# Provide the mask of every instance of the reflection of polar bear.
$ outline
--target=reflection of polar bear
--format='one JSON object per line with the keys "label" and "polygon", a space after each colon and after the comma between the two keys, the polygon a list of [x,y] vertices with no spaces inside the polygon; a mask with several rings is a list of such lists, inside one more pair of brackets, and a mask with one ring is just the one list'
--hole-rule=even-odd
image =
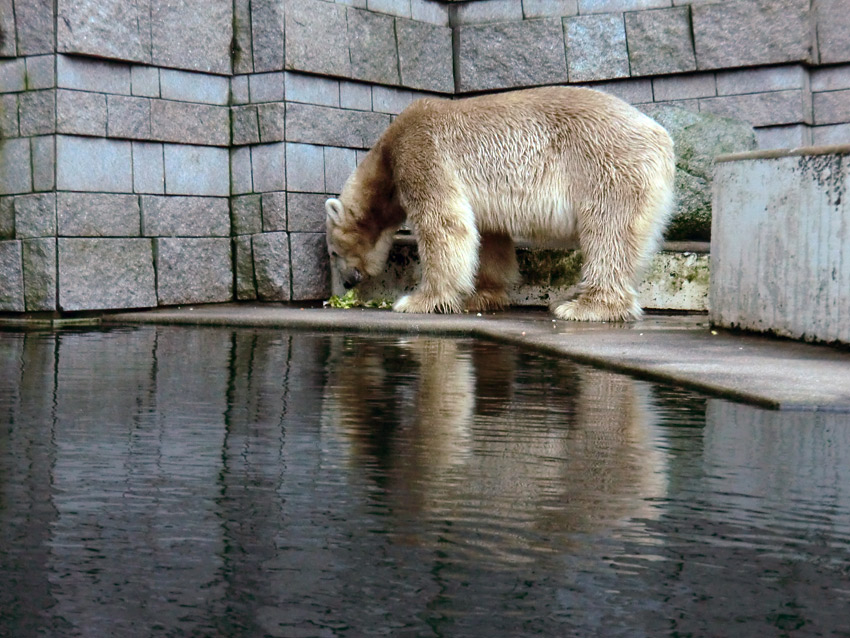
{"label": "reflection of polar bear", "polygon": [[672,205],[674,169],[673,145],[665,129],[618,98],[586,88],[548,87],[452,101],[427,99],[415,101],[394,121],[344,185],[340,198],[326,202],[328,242],[331,257],[348,288],[365,277],[378,275],[384,267],[395,231],[407,219],[415,232],[422,266],[422,280],[416,291],[396,301],[394,310],[406,312],[449,312],[500,307],[508,303],[507,289],[518,277],[513,237],[569,242],[577,238],[585,258],[578,298],[553,307],[557,317],[579,320],[629,320],[640,316],[635,290],[638,277],[656,245]]}

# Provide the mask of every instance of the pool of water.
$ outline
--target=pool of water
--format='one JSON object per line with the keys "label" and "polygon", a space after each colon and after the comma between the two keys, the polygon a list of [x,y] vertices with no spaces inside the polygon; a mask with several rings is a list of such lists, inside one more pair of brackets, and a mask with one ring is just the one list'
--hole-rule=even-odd
{"label": "pool of water", "polygon": [[770,412],[632,378],[498,344],[469,340],[304,334],[270,330],[146,327],[106,331],[0,332],[0,636],[286,636],[648,636],[850,636],[850,415]]}

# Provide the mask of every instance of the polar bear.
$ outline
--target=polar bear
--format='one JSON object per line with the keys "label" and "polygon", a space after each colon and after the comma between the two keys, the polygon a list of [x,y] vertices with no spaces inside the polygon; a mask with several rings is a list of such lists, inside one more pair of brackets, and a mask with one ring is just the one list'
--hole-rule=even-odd
{"label": "polar bear", "polygon": [[553,315],[562,319],[592,321],[629,321],[642,316],[635,289],[642,271],[656,247],[672,209],[674,193],[674,156],[672,139],[660,125],[620,99],[592,89],[571,87],[545,87],[455,100],[424,98],[411,103],[391,124],[342,187],[341,195],[326,201],[327,242],[331,259],[347,289],[383,270],[396,232],[406,219],[417,242],[423,277],[415,290],[394,302],[394,311],[420,313],[496,309],[508,304],[508,288],[518,280],[515,238],[580,245],[584,260],[576,298],[552,304]]}

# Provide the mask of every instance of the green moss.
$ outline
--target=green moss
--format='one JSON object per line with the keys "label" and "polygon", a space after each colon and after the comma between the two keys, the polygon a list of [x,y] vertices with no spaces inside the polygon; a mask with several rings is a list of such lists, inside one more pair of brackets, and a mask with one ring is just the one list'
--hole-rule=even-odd
{"label": "green moss", "polygon": [[387,299],[379,299],[361,300],[356,289],[351,289],[342,296],[332,295],[324,305],[329,307],[345,309],[359,307],[385,309],[390,309],[392,306],[392,301]]}

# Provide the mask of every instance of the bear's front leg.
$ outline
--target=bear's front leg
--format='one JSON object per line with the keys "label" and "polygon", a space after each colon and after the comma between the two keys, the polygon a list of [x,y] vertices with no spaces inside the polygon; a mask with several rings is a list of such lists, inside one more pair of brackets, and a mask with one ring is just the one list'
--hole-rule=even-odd
{"label": "bear's front leg", "polygon": [[420,223],[416,229],[418,249],[422,273],[421,282],[413,292],[398,299],[392,309],[397,312],[416,313],[459,313],[464,310],[466,298],[473,292],[475,285],[475,275],[478,263],[479,236],[473,225],[464,221],[444,219],[432,227]]}

